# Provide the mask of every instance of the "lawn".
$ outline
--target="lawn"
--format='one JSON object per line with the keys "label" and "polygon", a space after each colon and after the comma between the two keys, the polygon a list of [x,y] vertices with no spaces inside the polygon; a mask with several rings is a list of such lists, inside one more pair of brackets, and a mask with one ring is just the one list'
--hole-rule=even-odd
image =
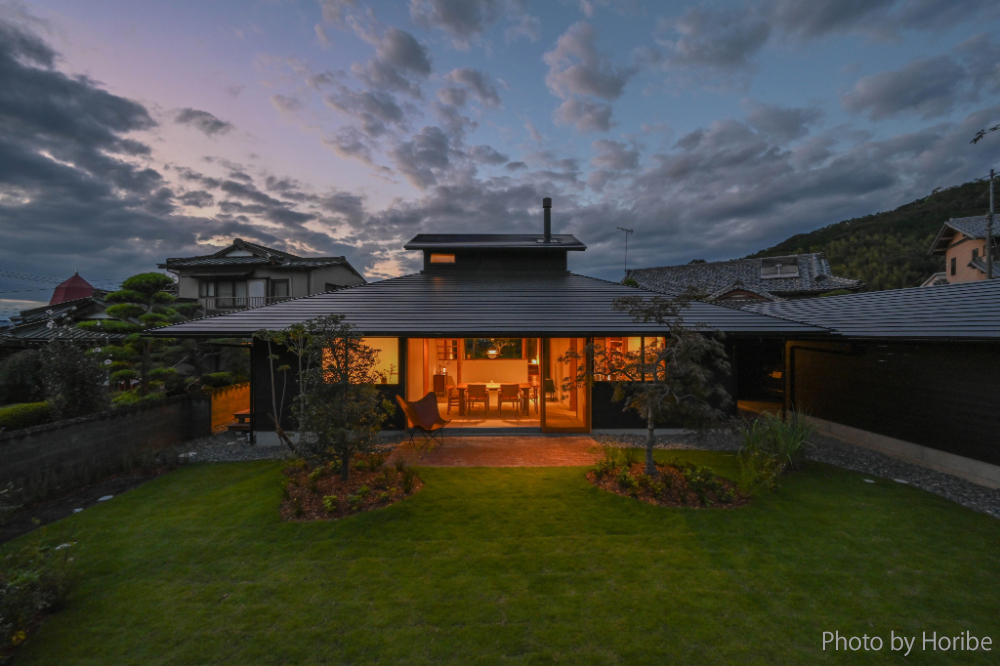
{"label": "lawn", "polygon": [[[65,609],[48,619],[17,655],[16,666],[51,664],[536,664],[821,664],[825,663],[996,664],[1000,638],[1000,522],[913,488],[817,464],[787,479],[778,493],[736,510],[663,509],[599,490],[585,481],[583,468],[426,468],[420,472],[427,485],[415,496],[388,508],[335,522],[283,523],[278,520],[280,470],[276,463],[194,464],[49,527],[49,538],[74,537],[80,582]],[[921,652],[921,631],[955,634],[965,630],[994,639],[993,652]],[[887,641],[880,652],[823,652],[821,632],[837,630],[842,635],[878,635]],[[684,457],[731,475],[735,459],[720,453],[683,452]],[[908,658],[889,651],[889,631],[918,638]]]}

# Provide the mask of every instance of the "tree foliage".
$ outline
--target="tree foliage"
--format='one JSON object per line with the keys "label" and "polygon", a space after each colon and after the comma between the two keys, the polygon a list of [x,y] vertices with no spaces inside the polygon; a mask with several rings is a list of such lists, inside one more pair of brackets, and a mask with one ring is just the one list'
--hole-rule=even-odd
{"label": "tree foliage", "polygon": [[15,403],[30,403],[42,400],[44,396],[44,390],[41,379],[41,353],[37,350],[23,350],[4,359],[0,364],[0,405]]}
{"label": "tree foliage", "polygon": [[[376,385],[384,378],[377,370],[378,351],[364,344],[362,334],[337,314],[309,320],[280,331],[259,330],[254,337],[267,343],[272,409],[270,416],[280,437],[301,456],[317,460],[340,459],[342,478],[348,479],[353,454],[370,450],[385,419],[394,412],[394,406],[383,398]],[[291,408],[300,436],[297,448],[285,434],[281,425],[290,393],[298,388]],[[288,377],[293,370],[288,358],[296,365],[294,378]]]}
{"label": "tree foliage", "polygon": [[989,206],[988,179],[933,192],[928,196],[890,211],[844,221],[807,233],[796,235],[751,257],[780,256],[799,253],[824,252],[835,275],[863,280],[865,292],[918,286],[934,273],[944,270],[943,257],[928,255],[932,242],[947,219],[986,214]]}
{"label": "tree foliage", "polygon": [[587,369],[587,364],[580,364],[584,369],[573,381],[580,383],[591,381],[596,374],[615,380],[613,401],[624,402],[624,410],[632,409],[647,421],[646,473],[654,478],[658,473],[653,456],[656,424],[668,422],[692,429],[701,429],[723,419],[732,400],[720,379],[729,375],[731,370],[721,337],[717,332],[684,322],[682,314],[694,298],[694,293],[687,292],[676,297],[655,296],[649,299],[636,295],[616,298],[611,305],[615,311],[628,313],[638,323],[655,323],[662,327],[665,337],[647,346],[640,352],[620,353],[588,346],[583,353],[594,355],[594,370]]}
{"label": "tree foliage", "polygon": [[107,373],[99,361],[77,345],[67,341],[57,339],[45,345],[41,352],[41,376],[45,394],[52,409],[59,419],[68,419],[99,412],[109,408],[110,404],[106,387]]}

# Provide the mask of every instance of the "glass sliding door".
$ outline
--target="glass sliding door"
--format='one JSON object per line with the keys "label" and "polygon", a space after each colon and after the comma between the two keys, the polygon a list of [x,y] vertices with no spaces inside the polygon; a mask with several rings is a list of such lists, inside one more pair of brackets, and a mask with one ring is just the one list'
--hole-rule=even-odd
{"label": "glass sliding door", "polygon": [[584,352],[587,342],[586,338],[543,338],[542,343],[542,430],[548,432],[590,432],[589,385],[574,381],[585,369],[587,361]]}

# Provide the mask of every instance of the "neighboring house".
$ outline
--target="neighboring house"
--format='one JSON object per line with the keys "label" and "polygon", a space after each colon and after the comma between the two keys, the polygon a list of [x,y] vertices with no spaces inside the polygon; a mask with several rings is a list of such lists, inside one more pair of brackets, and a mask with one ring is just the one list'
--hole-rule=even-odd
{"label": "neighboring house", "polygon": [[[986,231],[988,215],[961,218],[953,218],[945,222],[932,244],[929,254],[944,257],[944,271],[931,276],[922,286],[949,284],[982,280],[986,279]],[[994,238],[993,263],[993,278],[1000,277],[1000,261],[996,247],[996,238]]]}
{"label": "neighboring house", "polygon": [[822,252],[778,257],[758,258],[635,269],[628,271],[626,278],[634,280],[641,287],[675,296],[693,287],[705,296],[705,300],[721,305],[740,307],[755,303],[812,297],[835,290],[858,291],[863,285],[862,281],[833,276],[829,263]]}
{"label": "neighboring house", "polygon": [[768,303],[750,306],[749,310],[831,329],[836,336],[825,340],[790,338],[786,345],[784,367],[785,405],[821,420],[824,429],[836,436],[1000,489],[1000,279],[922,289],[918,287],[805,300]]}
{"label": "neighboring house", "polygon": [[[574,236],[543,234],[418,234],[404,248],[424,254],[422,272],[249,310],[172,325],[150,332],[151,336],[209,338],[248,337],[261,328],[282,329],[321,315],[342,314],[380,353],[379,364],[387,379],[381,389],[388,398],[420,399],[432,391],[438,394],[440,412],[453,421],[450,427],[514,429],[507,432],[588,432],[592,430],[643,427],[643,419],[611,401],[615,382],[608,376],[583,386],[563,382],[578,373],[581,363],[571,352],[582,352],[589,344],[624,352],[639,352],[665,330],[654,322],[640,323],[611,307],[616,297],[652,292],[568,272],[567,253],[587,250]],[[763,338],[780,344],[789,336],[825,335],[823,328],[696,301],[684,317],[725,333],[729,355],[742,357],[741,345],[758,346]],[[272,413],[268,349],[259,339],[252,348],[253,430],[261,441],[277,442],[268,413]],[[402,412],[398,410],[392,426],[399,428],[406,424]],[[498,404],[505,384],[509,403]],[[295,373],[293,360],[282,358],[275,363],[287,364]],[[729,378],[729,389],[736,393],[736,382]],[[291,376],[288,384],[294,392],[295,380]]]}
{"label": "neighboring house", "polygon": [[178,276],[177,296],[182,299],[198,299],[207,315],[258,307],[277,302],[336,290],[365,283],[365,278],[343,257],[301,257],[245,241],[237,238],[227,247],[213,254],[186,258],[170,258],[158,266]]}
{"label": "neighboring house", "polygon": [[12,317],[12,325],[0,331],[0,348],[13,349],[37,346],[57,338],[71,340],[89,344],[98,344],[124,339],[125,335],[101,333],[77,328],[77,323],[88,320],[111,319],[105,312],[109,304],[104,299],[108,292],[94,287],[76,273],[55,288],[49,305],[21,311],[18,316]]}

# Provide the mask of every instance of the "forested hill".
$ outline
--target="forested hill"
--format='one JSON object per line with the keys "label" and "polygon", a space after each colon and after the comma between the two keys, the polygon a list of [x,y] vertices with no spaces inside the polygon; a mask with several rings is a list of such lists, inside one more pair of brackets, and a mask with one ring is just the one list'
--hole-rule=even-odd
{"label": "forested hill", "polygon": [[944,222],[948,219],[988,213],[989,206],[988,181],[982,180],[935,192],[924,198],[904,205],[892,211],[878,213],[833,224],[809,233],[795,235],[777,245],[750,256],[761,257],[824,251],[835,276],[863,279],[866,292],[919,285],[935,272],[943,270],[943,258],[927,256],[931,243]]}

